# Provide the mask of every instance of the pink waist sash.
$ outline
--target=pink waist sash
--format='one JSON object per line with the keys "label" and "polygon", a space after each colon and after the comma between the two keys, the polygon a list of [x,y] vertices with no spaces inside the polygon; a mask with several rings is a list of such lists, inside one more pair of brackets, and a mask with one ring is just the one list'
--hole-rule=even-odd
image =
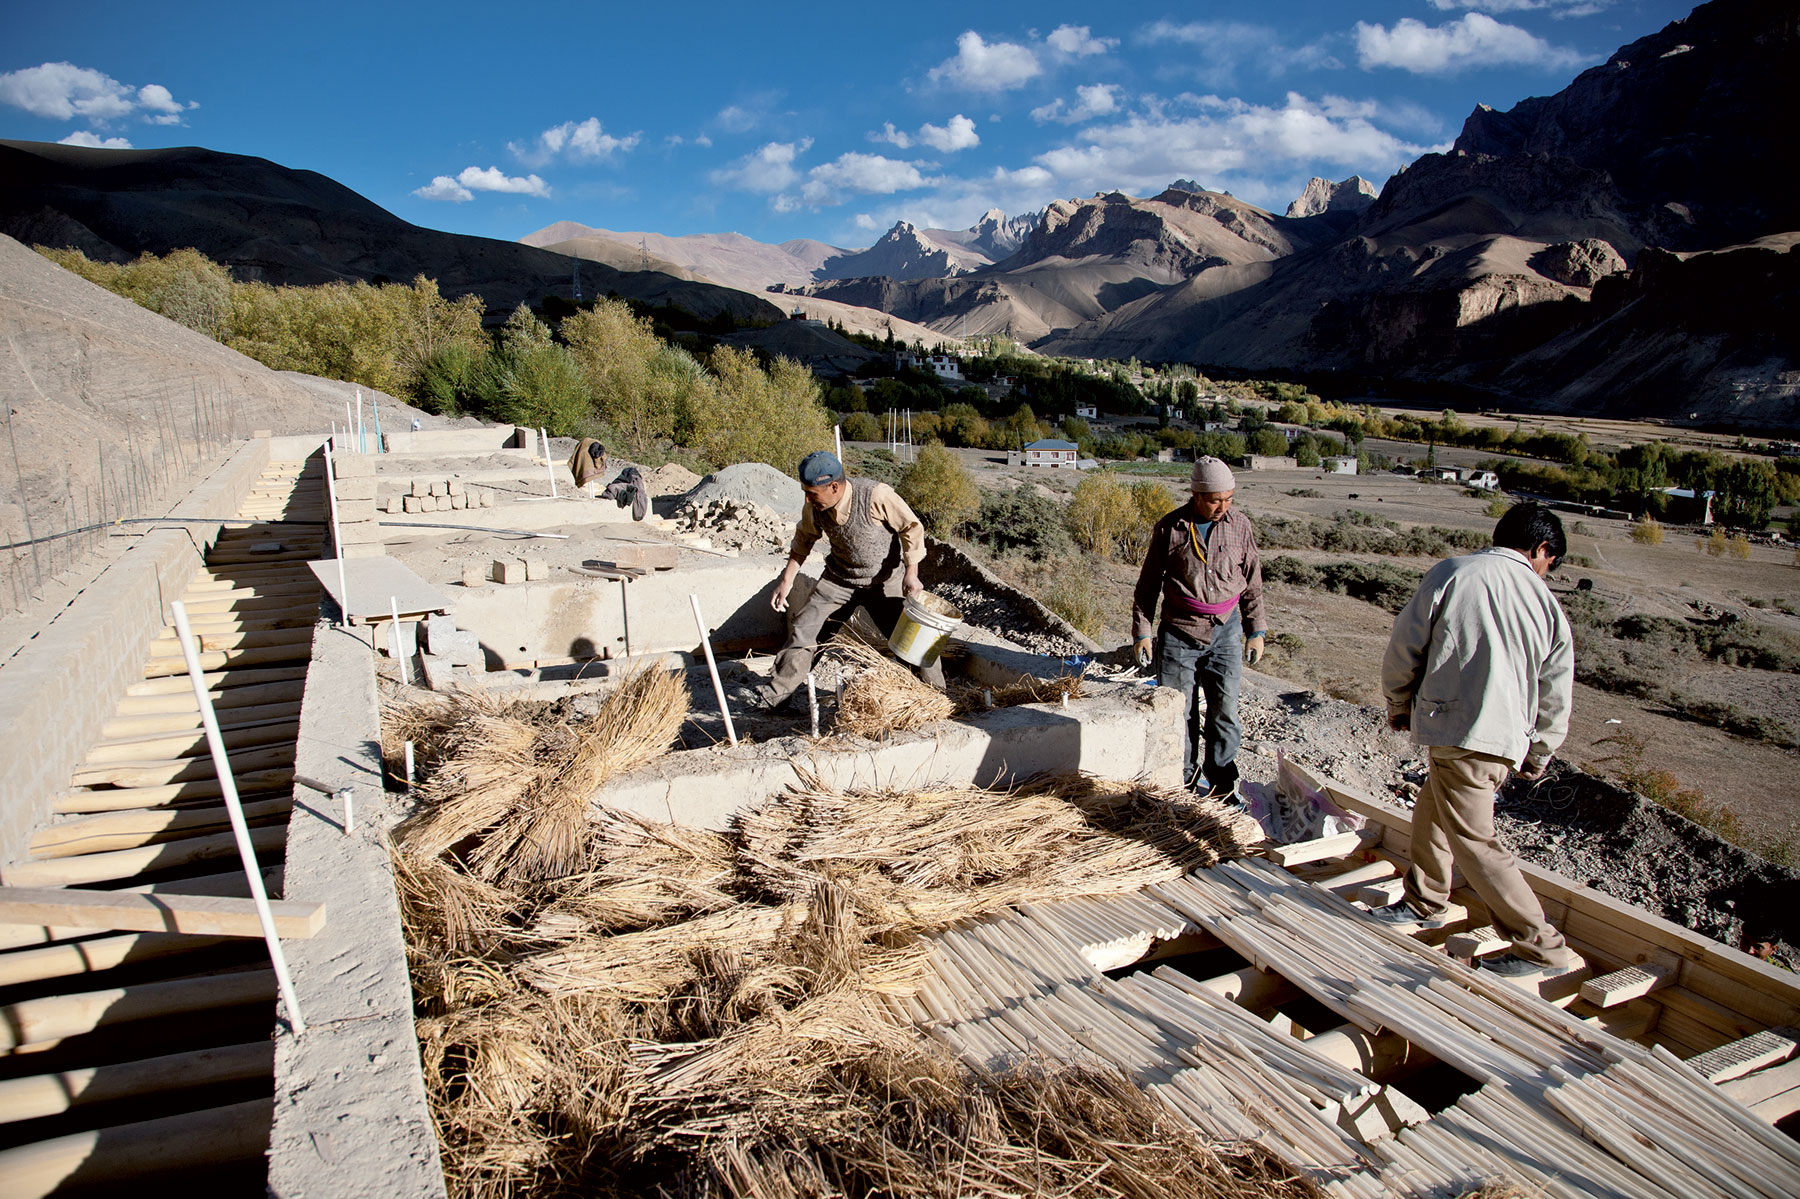
{"label": "pink waist sash", "polygon": [[1169,598],[1166,606],[1176,607],[1185,614],[1192,614],[1212,616],[1222,616],[1228,614],[1237,607],[1241,597],[1240,593],[1226,601],[1215,603],[1210,603],[1186,596],[1173,596]]}

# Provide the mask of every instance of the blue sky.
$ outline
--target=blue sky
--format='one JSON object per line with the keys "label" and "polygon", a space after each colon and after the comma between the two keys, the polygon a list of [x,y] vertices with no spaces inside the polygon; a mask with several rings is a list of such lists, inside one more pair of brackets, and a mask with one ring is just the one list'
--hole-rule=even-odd
{"label": "blue sky", "polygon": [[740,233],[767,242],[807,236],[845,246],[865,246],[899,218],[924,226],[965,228],[990,206],[1015,214],[1104,189],[1150,195],[1182,176],[1280,212],[1310,177],[1360,174],[1377,184],[1425,150],[1446,148],[1476,103],[1505,109],[1526,96],[1550,94],[1618,47],[1687,14],[1691,5],[1660,0],[1295,0],[1280,4],[1034,4],[592,3],[568,10],[510,3],[212,4],[7,3],[0,73],[0,137],[149,147],[198,145],[321,172],[421,226],[513,239],[562,218],[618,230]]}

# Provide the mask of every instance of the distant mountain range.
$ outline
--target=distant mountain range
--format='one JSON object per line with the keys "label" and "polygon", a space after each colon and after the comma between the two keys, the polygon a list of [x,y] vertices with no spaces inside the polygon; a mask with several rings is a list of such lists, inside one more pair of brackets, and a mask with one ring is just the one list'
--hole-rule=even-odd
{"label": "distant mountain range", "polygon": [[586,261],[512,242],[442,232],[412,225],[322,174],[283,167],[268,160],[189,147],[157,150],[102,150],[43,143],[0,141],[0,231],[25,244],[76,247],[96,259],[121,260],[190,246],[229,266],[239,279],[301,285],[353,280],[409,282],[419,272],[436,279],[446,295],[481,294],[493,320],[502,320],[520,301],[538,305],[547,295],[570,299],[578,282],[587,298],[613,293],[654,304],[672,304],[706,317],[725,311],[746,319],[779,319],[784,313],[766,300],[699,280]]}

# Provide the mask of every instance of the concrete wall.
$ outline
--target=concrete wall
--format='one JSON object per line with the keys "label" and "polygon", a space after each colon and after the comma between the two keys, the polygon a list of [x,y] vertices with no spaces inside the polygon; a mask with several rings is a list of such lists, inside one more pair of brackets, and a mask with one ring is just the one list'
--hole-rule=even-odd
{"label": "concrete wall", "polygon": [[[141,526],[152,529],[95,580],[34,639],[0,669],[0,726],[15,749],[0,776],[0,862],[8,866],[22,857],[32,829],[48,816],[52,798],[68,787],[71,774],[100,734],[127,686],[142,679],[147,647],[169,618],[168,603],[180,598],[218,532],[217,524],[196,523],[173,527]],[[216,519],[235,515],[269,459],[268,440],[244,442],[170,513],[171,517]]]}
{"label": "concrete wall", "polygon": [[[700,642],[688,596],[697,594],[716,643],[778,635],[785,631],[784,618],[768,606],[780,564],[771,559],[728,559],[688,552],[677,570],[651,574],[626,584],[566,575],[537,583],[445,588],[453,600],[457,628],[476,632],[491,670],[522,663],[622,654],[628,603],[632,653],[692,649]],[[531,552],[528,543],[518,551],[521,558]]]}
{"label": "concrete wall", "polygon": [[1115,779],[1142,777],[1170,787],[1180,784],[1183,700],[1170,689],[1129,687],[1068,703],[1067,707],[1038,705],[1003,708],[847,750],[834,740],[811,755],[772,757],[764,747],[745,746],[670,754],[647,768],[613,780],[595,796],[595,802],[657,820],[721,830],[734,812],[763,801],[800,780],[800,768],[832,787],[917,787],[941,782],[1003,786],[1035,774],[1081,771]]}
{"label": "concrete wall", "polygon": [[445,1192],[437,1141],[427,1105],[413,1020],[413,1000],[386,835],[397,814],[383,789],[378,698],[367,629],[317,631],[303,700],[295,774],[330,791],[352,787],[355,818],[347,832],[340,800],[297,782],[286,850],[284,897],[326,903],[326,925],[315,938],[283,942],[307,1031],[297,1039],[285,1026],[277,1033],[268,1190],[283,1199],[441,1199]]}
{"label": "concrete wall", "polygon": [[521,445],[519,430],[510,424],[467,428],[411,431],[407,429],[385,431],[381,439],[386,454],[434,454],[479,453]]}

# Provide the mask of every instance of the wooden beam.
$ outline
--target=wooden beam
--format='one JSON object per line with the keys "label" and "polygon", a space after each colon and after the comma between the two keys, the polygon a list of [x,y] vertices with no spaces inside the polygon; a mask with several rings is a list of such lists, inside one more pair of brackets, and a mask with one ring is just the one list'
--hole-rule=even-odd
{"label": "wooden beam", "polygon": [[[129,848],[229,826],[229,814],[225,804],[133,810],[81,817],[50,824],[39,829],[30,842],[30,855],[35,858],[56,857]],[[274,797],[241,804],[247,822],[253,823],[290,812],[293,803],[291,792]]]}
{"label": "wooden beam", "polygon": [[272,1002],[277,994],[272,970],[255,970],[163,981],[97,991],[45,996],[0,1007],[0,1051],[29,1052],[31,1047],[88,1033],[100,1028],[167,1016],[197,1015],[216,1009]]}
{"label": "wooden beam", "polygon": [[[255,937],[263,935],[253,900],[215,896],[197,896],[168,893],[140,894],[59,888],[0,887],[0,923],[86,928],[101,931],[173,932],[203,935]],[[269,902],[279,936],[300,939],[313,937],[325,924],[325,904],[316,902],[282,900]]]}
{"label": "wooden beam", "polygon": [[1287,867],[1342,857],[1347,854],[1378,844],[1381,837],[1380,826],[1370,829],[1358,830],[1285,845],[1270,846],[1264,851],[1269,860],[1282,867]]}
{"label": "wooden beam", "polygon": [[1403,897],[1405,888],[1404,879],[1395,878],[1362,886],[1356,891],[1355,899],[1371,908],[1383,907],[1399,901]]}
{"label": "wooden beam", "polygon": [[173,1185],[177,1177],[205,1166],[260,1159],[267,1151],[273,1104],[267,1097],[230,1106],[182,1114],[139,1123],[81,1132],[0,1151],[0,1177],[6,1177],[8,1199],[39,1199],[62,1189],[66,1182],[79,1182],[84,1189],[110,1184],[114,1193],[149,1193],[141,1180],[146,1175],[164,1176]]}
{"label": "wooden beam", "polygon": [[265,1040],[253,1043],[227,1046],[140,1060],[0,1081],[0,1122],[8,1123],[58,1114],[77,1107],[272,1075],[273,1042]]}
{"label": "wooden beam", "polygon": [[1450,956],[1464,960],[1469,960],[1510,947],[1511,940],[1502,936],[1492,926],[1484,926],[1453,934],[1446,939],[1444,947]]}
{"label": "wooden beam", "polygon": [[1788,1027],[1767,1029],[1689,1059],[1686,1064],[1710,1082],[1721,1083],[1787,1060],[1800,1048],[1800,1029]]}
{"label": "wooden beam", "polygon": [[[3,878],[6,885],[28,887],[65,887],[125,879],[147,872],[169,870],[192,863],[237,856],[235,836],[227,832],[171,841],[135,849],[120,850],[52,860],[18,862],[6,865]],[[285,846],[288,828],[284,822],[253,827],[248,832],[252,846],[259,854],[281,852]]]}
{"label": "wooden beam", "polygon": [[1649,994],[1675,982],[1680,974],[1677,967],[1654,964],[1643,966],[1630,966],[1590,979],[1581,985],[1581,998],[1599,1007],[1606,1008]]}

